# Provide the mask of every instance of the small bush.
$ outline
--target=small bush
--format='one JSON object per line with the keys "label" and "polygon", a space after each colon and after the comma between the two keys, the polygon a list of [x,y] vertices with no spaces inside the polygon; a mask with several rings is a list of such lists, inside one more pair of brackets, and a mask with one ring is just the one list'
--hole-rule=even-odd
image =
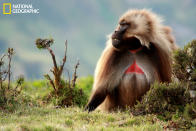
{"label": "small bush", "polygon": [[50,54],[52,58],[53,64],[53,68],[49,71],[51,71],[53,75],[53,79],[49,74],[45,74],[44,76],[49,82],[51,86],[54,90],[52,91],[51,92],[48,97],[46,97],[48,101],[52,100],[55,105],[63,107],[64,106],[68,106],[66,107],[73,105],[84,106],[82,105],[86,104],[87,98],[86,94],[83,93],[83,90],[76,87],[76,82],[78,75],[77,77],[77,72],[76,72],[79,65],[79,60],[77,63],[74,68],[74,71],[73,76],[71,81],[70,79],[69,72],[68,70],[68,74],[69,80],[65,81],[62,79],[62,75],[67,58],[66,53],[67,55],[67,40],[65,43],[65,53],[61,64],[59,65],[56,60],[56,57],[52,49],[51,50],[51,46],[54,42],[54,40],[52,39],[42,39],[38,38],[35,43],[37,48],[40,49],[47,49]]}
{"label": "small bush", "polygon": [[155,83],[155,84],[151,86],[151,88],[147,93],[147,94],[143,96],[142,100],[136,104],[134,108],[134,112],[140,114],[157,114],[165,118],[166,119],[171,119],[173,114],[177,113],[176,112],[176,111],[183,112],[187,104],[192,102],[192,100],[189,93],[186,89],[186,85],[182,84],[170,83],[172,84],[164,84],[166,83],[161,84]]}
{"label": "small bush", "polygon": [[183,128],[188,129],[190,128],[192,124],[189,118],[193,118],[195,116],[193,110],[192,112],[193,100],[191,97],[186,84],[178,83],[172,83],[168,84],[164,83],[160,84],[156,83],[155,84],[151,86],[150,90],[143,96],[142,100],[135,105],[131,110],[134,115],[135,115],[156,114],[159,119],[173,122],[173,124],[167,126],[172,126],[172,128]]}
{"label": "small bush", "polygon": [[26,106],[30,106],[37,105],[35,101],[33,101],[31,97],[22,92],[20,91],[22,90],[14,90],[13,87],[15,86],[11,85],[10,84],[10,89],[8,90],[4,90],[0,89],[0,110],[11,112],[12,112],[19,108]]}
{"label": "small bush", "polygon": [[192,104],[188,104],[186,107],[186,113],[185,113],[188,118],[188,116],[191,118],[196,118],[194,114],[196,114],[196,78],[196,40],[193,40],[190,42],[182,49],[177,50],[174,54],[174,58],[173,71],[175,77],[182,82],[186,83],[188,86],[187,90],[189,90],[191,97],[192,98],[194,102]]}
{"label": "small bush", "polygon": [[187,44],[183,49],[179,49],[174,53],[174,57],[173,72],[176,78],[177,76],[178,80],[186,82],[196,82],[196,40],[193,40],[193,41]]}
{"label": "small bush", "polygon": [[29,103],[29,99],[23,94],[21,92],[23,88],[24,78],[22,75],[18,77],[15,84],[12,81],[11,83],[12,73],[11,67],[12,65],[12,59],[15,52],[13,48],[8,48],[7,52],[3,54],[0,58],[0,109],[4,110],[5,111],[11,111],[15,110],[17,106],[19,106],[24,103],[25,105],[28,101]]}
{"label": "small bush", "polygon": [[73,88],[71,88],[69,87],[69,83],[64,83],[63,86],[65,88],[60,88],[62,89],[58,90],[58,94],[57,95],[55,91],[52,91],[49,96],[51,97],[50,98],[54,105],[60,106],[61,107],[66,106],[66,107],[74,105],[81,107],[82,107],[87,103],[88,97],[86,93],[84,93],[82,89],[77,87]]}

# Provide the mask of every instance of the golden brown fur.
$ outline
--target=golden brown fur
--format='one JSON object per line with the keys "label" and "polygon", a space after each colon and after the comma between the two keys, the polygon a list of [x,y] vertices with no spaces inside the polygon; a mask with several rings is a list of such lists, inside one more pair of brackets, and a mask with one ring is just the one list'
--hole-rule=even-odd
{"label": "golden brown fur", "polygon": [[[97,64],[95,72],[93,89],[92,94],[87,107],[91,111],[99,105],[99,109],[103,110],[108,111],[112,110],[118,107],[133,106],[136,100],[140,99],[142,95],[144,95],[154,81],[163,82],[171,82],[171,51],[177,48],[175,43],[174,38],[171,33],[171,29],[169,27],[162,25],[162,19],[150,11],[143,9],[145,10],[132,10],[128,11],[120,17],[119,23],[122,23],[124,21],[130,24],[130,27],[128,28],[123,36],[123,39],[131,38],[133,37],[138,39],[144,48],[143,50],[136,54],[131,54],[127,51],[120,51],[112,46],[112,38],[110,35],[106,46]],[[145,75],[133,74],[129,75],[125,75],[124,73],[127,67],[132,63],[133,63],[133,59],[137,60],[138,65],[144,70]],[[119,24],[115,30],[119,30],[120,26]]]}
{"label": "golden brown fur", "polygon": [[166,38],[171,44],[171,48],[172,50],[176,50],[178,48],[176,44],[175,45],[175,40],[173,35],[172,34],[172,29],[170,27],[166,26],[164,26],[163,29],[166,36]]}

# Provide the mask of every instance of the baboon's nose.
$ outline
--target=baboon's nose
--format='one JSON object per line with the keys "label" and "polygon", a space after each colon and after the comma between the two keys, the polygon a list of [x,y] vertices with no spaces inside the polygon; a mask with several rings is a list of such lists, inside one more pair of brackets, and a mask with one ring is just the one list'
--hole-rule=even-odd
{"label": "baboon's nose", "polygon": [[121,40],[122,39],[124,34],[126,31],[128,27],[128,25],[120,25],[120,26],[117,30],[116,29],[112,35],[112,39],[116,39]]}

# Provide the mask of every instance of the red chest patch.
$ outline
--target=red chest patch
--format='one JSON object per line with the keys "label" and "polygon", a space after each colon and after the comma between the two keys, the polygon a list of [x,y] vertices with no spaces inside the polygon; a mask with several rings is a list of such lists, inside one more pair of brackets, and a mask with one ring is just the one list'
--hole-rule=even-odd
{"label": "red chest patch", "polygon": [[144,74],[144,73],[141,68],[137,65],[135,59],[133,63],[125,72],[125,74],[133,73]]}

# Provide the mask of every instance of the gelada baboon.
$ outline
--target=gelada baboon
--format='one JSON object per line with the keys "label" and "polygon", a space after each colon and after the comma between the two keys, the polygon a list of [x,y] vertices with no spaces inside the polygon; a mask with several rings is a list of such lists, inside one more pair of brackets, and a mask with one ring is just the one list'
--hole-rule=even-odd
{"label": "gelada baboon", "polygon": [[110,111],[119,108],[131,107],[138,100],[149,90],[151,84],[156,81],[161,82],[171,82],[171,51],[177,48],[172,35],[171,30],[169,27],[163,25],[161,18],[156,15],[150,11],[144,9],[142,10],[132,10],[128,11],[120,17],[119,23],[113,34],[109,36],[106,47],[101,56],[97,64],[95,72],[94,82],[92,94],[90,99],[85,109],[89,111],[92,111],[98,107],[100,109],[106,111]]}

